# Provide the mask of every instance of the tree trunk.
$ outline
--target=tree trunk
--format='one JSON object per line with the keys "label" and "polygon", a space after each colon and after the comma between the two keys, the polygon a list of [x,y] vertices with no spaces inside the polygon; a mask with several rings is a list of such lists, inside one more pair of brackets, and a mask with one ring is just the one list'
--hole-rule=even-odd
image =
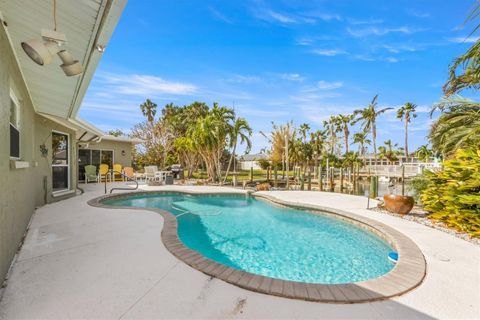
{"label": "tree trunk", "polygon": [[229,173],[230,168],[232,161],[233,160],[235,156],[236,146],[236,140],[235,138],[235,142],[233,147],[232,154],[231,154],[227,168],[223,182],[224,183],[225,183]]}
{"label": "tree trunk", "polygon": [[348,134],[348,130],[347,127],[344,131],[345,140],[346,154],[349,152],[348,142],[349,132]]}
{"label": "tree trunk", "polygon": [[365,150],[365,148],[363,142],[361,145],[362,150],[361,150],[363,161],[363,166],[366,166]]}
{"label": "tree trunk", "polygon": [[408,113],[405,118],[405,153],[407,163],[409,159],[408,146],[408,124],[409,118]]}

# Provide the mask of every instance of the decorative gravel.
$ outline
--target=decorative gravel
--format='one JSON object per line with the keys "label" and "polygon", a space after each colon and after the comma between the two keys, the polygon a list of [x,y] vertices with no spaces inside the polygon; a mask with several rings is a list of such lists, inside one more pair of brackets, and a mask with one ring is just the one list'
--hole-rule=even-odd
{"label": "decorative gravel", "polygon": [[424,225],[444,232],[454,236],[472,243],[480,247],[480,238],[472,238],[469,234],[456,231],[456,230],[449,228],[444,224],[440,222],[433,221],[427,217],[427,212],[420,207],[415,206],[409,214],[405,215],[401,215],[394,213],[390,212],[384,208],[379,203],[379,206],[369,209],[372,211],[393,216],[407,220],[416,222]]}

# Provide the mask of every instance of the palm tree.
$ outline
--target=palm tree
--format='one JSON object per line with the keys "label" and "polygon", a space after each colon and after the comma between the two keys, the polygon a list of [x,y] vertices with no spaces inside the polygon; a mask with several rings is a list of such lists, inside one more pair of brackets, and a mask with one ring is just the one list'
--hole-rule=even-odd
{"label": "palm tree", "polygon": [[319,130],[316,131],[311,133],[310,134],[310,142],[312,146],[314,161],[315,170],[317,169],[318,165],[319,156],[321,155],[323,150],[325,141],[326,139],[326,135],[325,131]]}
{"label": "palm tree", "polygon": [[362,155],[363,163],[367,163],[365,161],[365,152],[366,150],[365,145],[369,145],[371,144],[371,140],[368,139],[368,132],[364,131],[357,133],[354,134],[353,139],[353,143],[358,144],[359,146],[359,153]]}
{"label": "palm tree", "polygon": [[232,123],[235,116],[233,109],[224,107],[220,107],[215,102],[213,108],[209,111],[205,117],[197,119],[195,125],[190,128],[188,134],[194,142],[194,146],[204,160],[208,175],[210,180],[216,181],[220,181],[221,177],[221,166],[220,161],[226,146],[229,134],[231,131]]}
{"label": "palm tree", "polygon": [[147,119],[150,123],[153,122],[154,118],[155,114],[156,116],[156,111],[157,105],[150,100],[151,99],[146,99],[146,101],[140,105],[140,110],[141,108],[142,113]]}
{"label": "palm tree", "polygon": [[411,121],[412,117],[415,118],[417,117],[416,110],[416,105],[410,102],[406,102],[404,106],[400,107],[397,111],[397,118],[403,121],[404,119],[405,123],[405,153],[407,161],[408,161],[409,154],[408,149],[408,123]]}
{"label": "palm tree", "polygon": [[[282,164],[283,172],[283,178],[285,178],[285,169],[289,168],[288,157],[289,142],[294,135],[295,131],[292,120],[283,125],[278,125],[272,122],[272,131],[268,135],[264,132],[260,130],[260,134],[268,140],[271,145],[270,159],[274,165]],[[287,177],[288,175],[288,169],[287,171]]]}
{"label": "palm tree", "polygon": [[358,117],[354,122],[362,121],[362,126],[364,131],[371,130],[374,151],[374,155],[375,161],[377,157],[376,138],[377,134],[376,129],[376,121],[378,116],[389,110],[394,109],[389,107],[388,108],[384,108],[380,110],[376,110],[377,104],[378,94],[374,96],[374,97],[369,105],[365,108],[354,111],[354,114]]}
{"label": "palm tree", "polygon": [[[235,155],[238,139],[240,137],[240,144],[246,143],[246,148],[245,153],[249,152],[251,148],[251,142],[250,138],[252,134],[252,130],[248,123],[246,119],[242,118],[236,118],[233,124],[229,133],[230,148],[232,148],[232,151],[227,168],[223,182],[224,180],[224,184],[228,176],[231,164],[233,159],[235,159]],[[236,172],[236,161],[233,161],[233,171]]]}
{"label": "palm tree", "polygon": [[326,133],[329,141],[329,154],[333,155],[335,151],[335,148],[338,142],[338,138],[337,134],[339,131],[338,121],[336,116],[331,116],[328,121],[324,121],[323,124],[326,129]]}
{"label": "palm tree", "polygon": [[402,147],[396,150],[394,148],[398,147],[397,143],[394,144],[390,139],[384,142],[384,146],[380,146],[379,149],[379,154],[380,158],[386,158],[392,165],[397,159],[398,161],[398,155],[402,155],[403,151]]}
{"label": "palm tree", "polygon": [[429,137],[433,150],[442,154],[444,158],[450,156],[456,149],[479,145],[480,143],[480,104],[468,99],[457,96],[446,98],[432,108],[432,113],[436,110],[443,112],[440,116],[433,124],[429,133]]}
{"label": "palm tree", "polygon": [[300,125],[298,130],[301,135],[303,138],[303,142],[306,143],[306,140],[309,129],[310,131],[310,126],[306,123],[302,123],[304,124]]}
{"label": "palm tree", "polygon": [[345,153],[349,153],[349,134],[350,134],[349,130],[349,126],[352,122],[354,118],[353,114],[349,115],[338,115],[336,118],[338,126],[341,130],[343,130],[345,142]]}
{"label": "palm tree", "polygon": [[[443,90],[446,96],[449,96],[467,88],[478,89],[480,88],[480,40],[476,40],[474,44],[462,55],[456,58],[450,66],[449,69],[449,78],[443,87]],[[476,1],[476,3],[473,7],[471,12],[465,22],[478,18],[480,11],[480,2]],[[477,25],[468,37],[471,37],[480,27],[480,25]],[[462,69],[461,71],[457,69]]]}
{"label": "palm tree", "polygon": [[433,152],[432,151],[428,146],[429,145],[423,145],[419,147],[415,152],[416,157],[418,157],[421,161],[426,162],[433,156]]}

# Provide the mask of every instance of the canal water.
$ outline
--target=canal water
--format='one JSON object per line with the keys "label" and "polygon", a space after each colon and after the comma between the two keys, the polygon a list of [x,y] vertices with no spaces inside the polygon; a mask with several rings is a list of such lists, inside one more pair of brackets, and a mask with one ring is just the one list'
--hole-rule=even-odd
{"label": "canal water", "polygon": [[[369,195],[369,181],[357,181],[354,189],[351,185],[350,187],[345,187],[341,191],[339,184],[336,185],[334,192],[354,195],[367,196]],[[378,196],[381,197],[386,194],[393,194],[402,195],[402,184],[399,182],[378,182]],[[411,196],[415,195],[413,189],[407,180],[405,183],[405,195]]]}

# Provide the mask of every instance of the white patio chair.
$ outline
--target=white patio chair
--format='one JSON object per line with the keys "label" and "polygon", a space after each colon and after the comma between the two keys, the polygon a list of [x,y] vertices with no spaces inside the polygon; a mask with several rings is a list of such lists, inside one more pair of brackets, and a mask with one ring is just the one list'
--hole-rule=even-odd
{"label": "white patio chair", "polygon": [[157,177],[156,172],[157,174],[158,170],[157,166],[146,166],[144,167],[145,171],[145,180],[149,181],[150,180],[155,181]]}

